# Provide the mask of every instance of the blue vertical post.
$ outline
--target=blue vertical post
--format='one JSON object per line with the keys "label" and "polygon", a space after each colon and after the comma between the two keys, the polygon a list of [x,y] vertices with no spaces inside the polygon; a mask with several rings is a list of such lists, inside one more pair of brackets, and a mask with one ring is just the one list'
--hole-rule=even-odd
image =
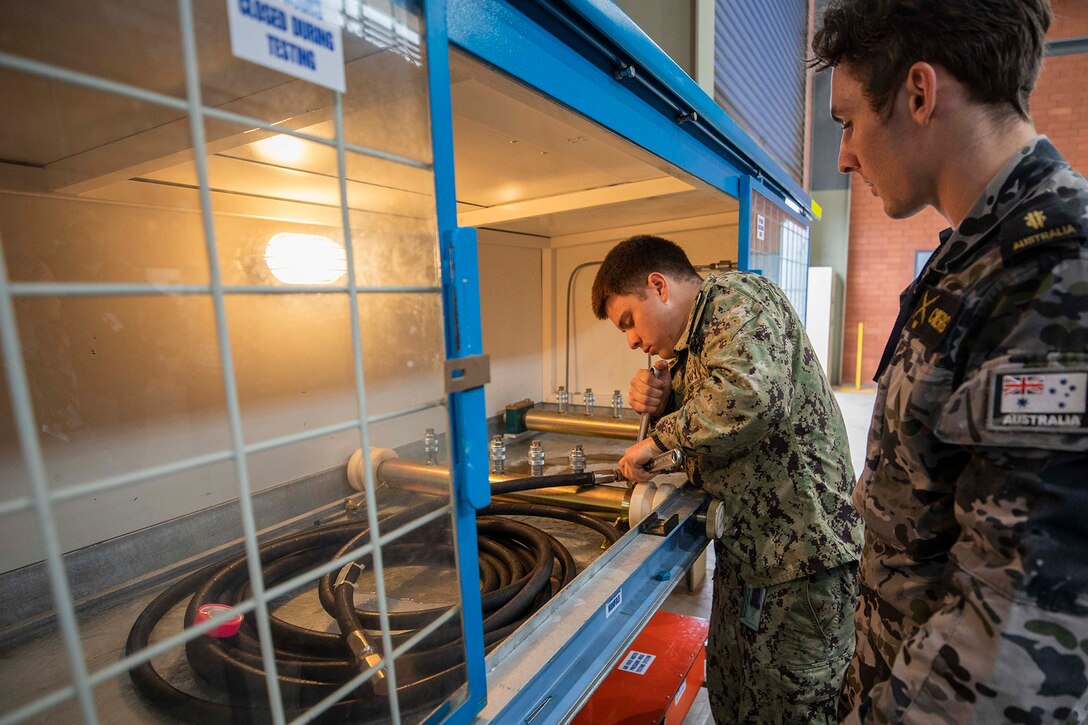
{"label": "blue vertical post", "polygon": [[746,271],[750,269],[751,230],[752,224],[752,178],[747,174],[741,174],[738,181],[738,196],[739,206],[738,229],[738,256],[737,263],[738,269]]}
{"label": "blue vertical post", "polygon": [[[453,149],[452,112],[445,0],[427,0],[425,10],[425,31],[437,222],[439,236],[446,356],[451,359],[480,355],[482,351],[478,266],[475,230],[457,228]],[[488,504],[490,497],[487,454],[486,411],[483,386],[449,394],[448,400],[458,568],[461,592],[466,663],[467,700],[451,712],[445,722],[462,723],[469,722],[486,703],[486,685],[476,529],[476,510]]]}

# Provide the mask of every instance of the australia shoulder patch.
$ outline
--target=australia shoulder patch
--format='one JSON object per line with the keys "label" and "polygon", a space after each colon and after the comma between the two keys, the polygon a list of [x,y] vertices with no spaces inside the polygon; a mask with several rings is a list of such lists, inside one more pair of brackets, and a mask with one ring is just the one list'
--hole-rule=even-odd
{"label": "australia shoulder patch", "polygon": [[962,304],[962,298],[950,290],[929,286],[923,290],[913,311],[905,324],[905,330],[910,334],[919,338],[928,350],[932,350],[940,343],[951,327],[952,321]]}
{"label": "australia shoulder patch", "polygon": [[1046,432],[1071,434],[1088,432],[1088,369],[1054,371],[1046,369],[1029,369],[1006,370],[993,373],[990,412],[987,426],[992,430]]}
{"label": "australia shoulder patch", "polygon": [[1001,238],[1000,245],[1002,258],[1007,267],[1019,257],[1044,247],[1063,246],[1074,247],[1086,238],[1086,224],[1084,218],[1076,213],[1074,206],[1085,203],[1077,197],[1068,201],[1061,198],[1057,193],[1051,191],[1028,200],[1022,204],[1005,218],[1000,229]]}

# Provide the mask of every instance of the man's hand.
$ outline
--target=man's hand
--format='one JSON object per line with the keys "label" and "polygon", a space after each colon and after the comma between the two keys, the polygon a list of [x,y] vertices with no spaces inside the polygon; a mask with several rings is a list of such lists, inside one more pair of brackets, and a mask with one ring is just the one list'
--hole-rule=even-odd
{"label": "man's hand", "polygon": [[657,475],[645,470],[644,466],[655,456],[663,452],[657,447],[652,438],[648,437],[628,448],[619,463],[619,467],[621,472],[627,480],[636,482],[647,481]]}
{"label": "man's hand", "polygon": [[653,364],[659,376],[655,377],[649,369],[639,370],[630,383],[628,399],[633,410],[638,413],[648,413],[652,416],[656,417],[661,415],[665,409],[671,392],[671,375],[666,361],[659,359]]}

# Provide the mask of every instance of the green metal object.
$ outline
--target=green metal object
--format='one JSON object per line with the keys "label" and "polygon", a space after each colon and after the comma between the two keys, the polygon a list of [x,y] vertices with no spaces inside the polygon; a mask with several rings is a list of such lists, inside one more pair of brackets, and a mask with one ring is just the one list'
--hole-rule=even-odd
{"label": "green metal object", "polygon": [[527,431],[527,427],[525,421],[525,417],[529,410],[533,410],[534,402],[528,398],[506,406],[504,420],[505,418],[505,430],[507,434],[516,435]]}

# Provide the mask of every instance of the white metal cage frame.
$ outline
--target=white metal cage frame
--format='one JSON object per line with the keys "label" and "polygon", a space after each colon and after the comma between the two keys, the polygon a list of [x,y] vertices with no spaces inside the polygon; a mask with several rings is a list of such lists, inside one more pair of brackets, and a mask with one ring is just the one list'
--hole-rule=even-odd
{"label": "white metal cage frame", "polygon": [[[357,283],[347,191],[346,157],[349,152],[432,172],[430,163],[346,142],[342,93],[334,92],[335,134],[329,139],[202,104],[192,0],[177,0],[178,25],[182,42],[186,97],[179,98],[21,56],[0,52],[0,67],[181,111],[188,114],[210,284],[66,283],[10,281],[3,253],[3,234],[0,228],[0,343],[20,450],[32,495],[0,502],[0,517],[33,510],[39,526],[58,624],[71,673],[71,684],[0,716],[0,725],[22,723],[74,698],[86,723],[99,723],[93,688],[215,628],[227,618],[252,612],[256,615],[271,718],[278,725],[288,717],[280,697],[269,623],[269,603],[365,555],[371,555],[382,634],[383,657],[378,665],[364,670],[292,722],[312,722],[348,693],[381,672],[387,677],[391,721],[401,723],[401,707],[396,691],[396,659],[462,611],[459,602],[398,647],[392,647],[382,554],[383,546],[444,517],[453,517],[452,502],[389,532],[379,528],[373,471],[365,467],[365,507],[372,540],[359,548],[267,589],[262,575],[247,459],[255,454],[357,428],[365,461],[370,449],[368,425],[445,406],[445,398],[373,416],[368,415],[358,301],[361,295],[380,293],[441,295],[440,285],[364,286]],[[211,299],[232,445],[221,450],[51,490],[40,442],[17,323],[15,300],[35,297],[165,296],[196,295]],[[233,461],[252,596],[232,609],[153,644],[98,671],[88,671],[53,509],[55,504],[214,464]],[[219,263],[204,131],[205,118],[226,121],[336,149],[341,222],[347,259],[347,284],[280,287],[223,284]],[[242,436],[242,420],[225,301],[231,295],[315,294],[345,294],[349,300],[357,418],[248,444]]]}

